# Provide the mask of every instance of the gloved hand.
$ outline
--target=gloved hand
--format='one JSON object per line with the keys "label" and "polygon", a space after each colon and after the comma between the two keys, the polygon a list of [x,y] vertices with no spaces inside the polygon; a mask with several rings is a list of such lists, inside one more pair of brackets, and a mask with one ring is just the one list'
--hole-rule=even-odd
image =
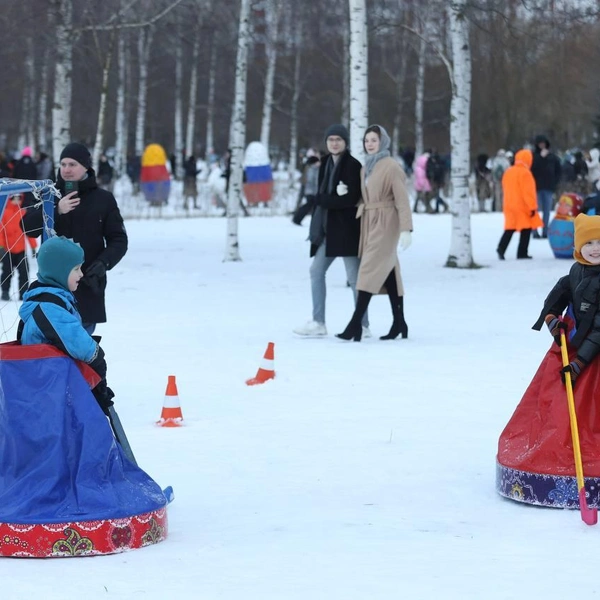
{"label": "gloved hand", "polygon": [[106,378],[107,367],[105,359],[105,354],[102,348],[98,345],[98,350],[95,357],[92,361],[88,363],[101,378]]}
{"label": "gloved hand", "polygon": [[530,213],[530,217],[533,218],[536,214],[537,211],[535,210],[531,210]]}
{"label": "gloved hand", "polygon": [[348,187],[344,182],[340,181],[337,186],[336,188],[336,192],[338,196],[343,196],[347,194],[348,192]]}
{"label": "gloved hand", "polygon": [[569,372],[571,376],[571,382],[573,386],[574,386],[577,379],[581,372],[585,367],[588,364],[580,358],[578,356],[574,361],[570,362],[567,366],[562,368],[560,372],[563,383],[566,383],[565,373]]}
{"label": "gloved hand", "polygon": [[560,334],[562,329],[566,334],[567,328],[567,324],[560,318],[552,314],[546,315],[545,321],[548,328],[556,343],[560,348],[561,344],[561,337]]}
{"label": "gloved hand", "polygon": [[107,385],[106,380],[102,379],[104,380],[100,381],[92,391],[92,392],[103,412],[108,416],[109,414],[109,408],[115,404],[112,400],[115,396],[112,390]]}
{"label": "gloved hand", "polygon": [[399,243],[400,247],[402,250],[406,250],[411,244],[412,240],[412,233],[409,231],[402,231],[400,234]]}
{"label": "gloved hand", "polygon": [[93,261],[87,269],[81,281],[89,287],[96,294],[100,294],[102,291],[102,280],[106,273],[106,265],[102,260],[98,259],[98,260]]}

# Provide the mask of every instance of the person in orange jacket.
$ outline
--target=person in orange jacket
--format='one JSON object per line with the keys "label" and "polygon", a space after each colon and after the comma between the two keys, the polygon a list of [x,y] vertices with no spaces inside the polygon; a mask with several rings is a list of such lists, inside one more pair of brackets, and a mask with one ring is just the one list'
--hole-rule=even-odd
{"label": "person in orange jacket", "polygon": [[[9,292],[13,273],[16,268],[18,274],[18,286],[20,300],[28,287],[29,277],[28,261],[26,255],[26,237],[22,228],[22,217],[25,212],[21,207],[23,199],[23,194],[17,194],[8,198],[0,224],[0,244],[2,271],[0,279],[0,287],[2,291],[1,299],[5,301],[10,299]],[[30,238],[30,244],[33,250],[38,245],[34,238]]]}
{"label": "person in orange jacket", "polygon": [[497,253],[500,260],[504,260],[507,248],[515,231],[520,231],[520,237],[517,252],[517,259],[528,259],[533,258],[527,254],[532,230],[543,226],[543,222],[537,211],[537,200],[535,180],[531,172],[533,157],[531,150],[523,149],[516,152],[514,165],[508,168],[502,177],[504,226],[504,232],[501,238],[497,249]]}

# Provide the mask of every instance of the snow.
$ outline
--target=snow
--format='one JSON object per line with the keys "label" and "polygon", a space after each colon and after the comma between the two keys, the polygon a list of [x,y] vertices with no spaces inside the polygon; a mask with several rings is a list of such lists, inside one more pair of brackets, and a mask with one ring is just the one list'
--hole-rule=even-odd
{"label": "snow", "polygon": [[[387,333],[391,320],[387,297],[374,298],[370,312],[373,338],[359,344],[335,339],[351,315],[352,302],[341,260],[328,273],[327,339],[300,339],[290,331],[311,316],[307,231],[283,217],[239,219],[241,262],[223,263],[227,227],[224,219],[127,220],[131,250],[110,275],[107,300],[109,323],[99,327],[109,366],[109,383],[117,395],[116,406],[139,462],[162,486],[173,485],[176,498],[169,508],[170,537],[156,546],[117,555],[71,560],[0,559],[1,599],[63,599],[66,588],[70,597],[136,599],[271,600],[510,599],[596,596],[600,586],[594,564],[600,532],[583,524],[578,512],[525,506],[502,498],[495,493],[495,456],[498,438],[551,342],[548,332],[531,331],[546,294],[572,263],[554,259],[547,242],[531,240],[532,261],[515,261],[517,240],[513,239],[504,263],[497,260],[495,249],[503,228],[501,214],[472,215],[474,258],[483,268],[471,271],[444,269],[450,242],[450,216],[416,214],[412,247],[401,254],[409,339],[382,343],[376,336]],[[157,428],[168,376],[175,374],[186,427],[178,429]],[[255,374],[268,342],[274,341],[276,380],[251,388],[243,382]],[[10,306],[2,310],[3,327],[10,325]]]}

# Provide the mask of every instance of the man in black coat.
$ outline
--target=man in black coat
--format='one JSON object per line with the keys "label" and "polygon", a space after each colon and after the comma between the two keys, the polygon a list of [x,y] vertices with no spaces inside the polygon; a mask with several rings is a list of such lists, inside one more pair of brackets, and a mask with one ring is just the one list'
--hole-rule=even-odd
{"label": "man in black coat", "polygon": [[550,151],[550,143],[547,137],[540,135],[535,138],[535,143],[533,163],[531,167],[531,171],[536,183],[536,187],[538,206],[538,211],[541,211],[544,225],[541,237],[535,229],[533,237],[537,239],[541,238],[547,238],[547,233],[550,215],[554,202],[553,196],[561,178],[561,168],[560,161],[557,156]]}
{"label": "man in black coat", "polygon": [[[84,276],[75,294],[84,326],[90,335],[94,331],[96,324],[106,322],[105,300],[104,295],[107,282],[106,271],[112,269],[123,257],[127,250],[128,240],[122,217],[115,199],[111,193],[98,187],[89,152],[81,143],[69,143],[60,154],[60,168],[56,184],[63,197],[55,204],[54,219],[54,228],[57,235],[67,237],[80,244],[84,251],[85,259],[82,269]],[[23,228],[30,236],[41,235],[43,227],[43,216],[41,207],[28,209],[23,219]],[[76,182],[77,191],[65,193],[65,181]]]}
{"label": "man in black coat", "polygon": [[[358,252],[360,233],[360,220],[356,218],[357,206],[361,197],[361,183],[360,179],[361,163],[353,157],[348,150],[349,136],[345,126],[337,124],[329,127],[325,134],[325,138],[329,155],[322,160],[318,178],[318,191],[315,197],[313,215],[311,220],[309,238],[311,244],[310,255],[313,259],[310,269],[313,310],[313,319],[301,327],[294,329],[294,333],[304,336],[318,337],[327,336],[327,330],[325,325],[326,273],[336,257],[343,257],[348,281],[356,300],[356,285],[359,263]],[[366,314],[362,326],[368,329],[368,318]],[[369,337],[369,332],[365,331],[362,337]]]}

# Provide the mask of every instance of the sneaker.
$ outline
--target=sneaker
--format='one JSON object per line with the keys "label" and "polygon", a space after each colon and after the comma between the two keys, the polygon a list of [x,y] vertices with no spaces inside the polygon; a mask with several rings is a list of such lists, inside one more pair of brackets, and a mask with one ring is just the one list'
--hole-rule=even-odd
{"label": "sneaker", "polygon": [[362,328],[362,338],[365,339],[372,338],[372,334],[369,328],[364,326]]}
{"label": "sneaker", "polygon": [[1,299],[2,301],[6,301],[10,300],[9,293],[4,291],[3,291],[1,295]]}
{"label": "sneaker", "polygon": [[304,325],[296,328],[292,331],[297,335],[311,337],[322,337],[327,335],[327,330],[325,324],[310,320]]}

